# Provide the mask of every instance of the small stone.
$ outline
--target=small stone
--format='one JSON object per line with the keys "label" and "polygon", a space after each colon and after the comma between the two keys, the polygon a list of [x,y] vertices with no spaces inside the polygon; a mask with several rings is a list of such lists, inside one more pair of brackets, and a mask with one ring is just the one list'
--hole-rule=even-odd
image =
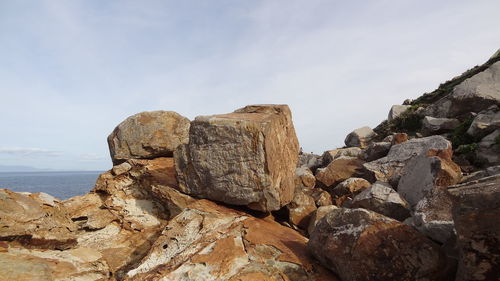
{"label": "small stone", "polygon": [[349,178],[359,176],[363,174],[363,167],[364,161],[357,158],[351,157],[341,157],[332,161],[327,167],[318,169],[316,173],[316,178],[318,182],[322,184],[326,187],[330,187],[335,185]]}
{"label": "small stone", "polygon": [[341,206],[345,201],[350,201],[356,195],[363,191],[371,186],[370,182],[362,178],[357,178],[353,177],[355,178],[350,178],[343,181],[330,190],[330,194],[332,195],[332,198],[337,206]]}

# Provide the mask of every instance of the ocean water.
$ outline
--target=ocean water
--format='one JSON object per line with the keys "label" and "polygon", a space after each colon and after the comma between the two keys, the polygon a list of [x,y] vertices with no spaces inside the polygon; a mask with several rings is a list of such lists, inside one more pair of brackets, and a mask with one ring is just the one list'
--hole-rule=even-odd
{"label": "ocean water", "polygon": [[18,192],[30,192],[34,193],[39,192],[44,192],[62,200],[75,196],[84,194],[91,190],[94,187],[97,177],[103,172],[99,171],[69,171],[67,172],[0,172],[0,188],[6,188]]}

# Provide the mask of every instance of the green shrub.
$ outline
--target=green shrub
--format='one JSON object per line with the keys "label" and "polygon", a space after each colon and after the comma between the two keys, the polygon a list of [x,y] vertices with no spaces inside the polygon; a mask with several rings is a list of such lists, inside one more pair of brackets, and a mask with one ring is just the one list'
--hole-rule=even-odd
{"label": "green shrub", "polygon": [[460,154],[464,154],[471,153],[477,150],[478,146],[478,144],[476,143],[473,143],[469,144],[464,144],[457,147],[456,152]]}
{"label": "green shrub", "polygon": [[473,121],[473,117],[462,122],[458,127],[454,129],[452,133],[451,132],[450,140],[452,143],[454,149],[455,149],[462,145],[466,145],[471,144],[476,142],[476,138],[472,136],[471,136],[466,133]]}

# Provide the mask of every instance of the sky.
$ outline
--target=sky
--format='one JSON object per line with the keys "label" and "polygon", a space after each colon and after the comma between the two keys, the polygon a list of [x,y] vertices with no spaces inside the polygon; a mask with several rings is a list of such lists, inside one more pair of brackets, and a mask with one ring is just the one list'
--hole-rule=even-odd
{"label": "sky", "polygon": [[267,103],[288,104],[292,111],[296,132],[304,151],[320,154],[326,150],[342,146],[345,136],[354,129],[364,126],[374,127],[386,118],[391,106],[433,90],[441,83],[488,59],[500,46],[500,1],[370,0],[359,1],[315,0],[251,0],[178,1],[130,0],[112,1],[90,0],[0,0],[0,165],[20,165],[59,170],[106,170],[112,167],[106,139],[116,125],[129,116],[142,111],[173,110],[191,119],[197,116],[231,112],[246,105]]}

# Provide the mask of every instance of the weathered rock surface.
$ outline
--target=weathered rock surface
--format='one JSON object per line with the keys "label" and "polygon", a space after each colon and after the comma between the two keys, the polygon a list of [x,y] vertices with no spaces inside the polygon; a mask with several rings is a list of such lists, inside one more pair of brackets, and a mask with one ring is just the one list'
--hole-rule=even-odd
{"label": "weathered rock surface", "polygon": [[348,157],[353,157],[358,158],[362,151],[362,149],[358,147],[350,147],[346,148],[342,148],[325,151],[322,156],[323,162],[323,166],[326,166],[332,162],[333,160],[343,156]]}
{"label": "weathered rock surface", "polygon": [[73,247],[77,244],[75,233],[73,232],[77,229],[64,210],[61,210],[59,201],[49,195],[45,194],[18,193],[5,189],[0,189],[0,241],[13,241],[29,248],[52,249],[64,250]]}
{"label": "weathered rock surface", "polygon": [[393,105],[390,110],[388,116],[388,121],[391,121],[398,117],[403,113],[410,108],[410,105]]}
{"label": "weathered rock surface", "polygon": [[359,157],[365,161],[370,162],[368,161],[373,161],[383,157],[387,156],[388,153],[393,143],[389,142],[374,142],[369,145],[364,149],[362,151]]}
{"label": "weathered rock surface", "polygon": [[436,134],[440,134],[451,131],[460,125],[460,121],[458,119],[450,118],[436,118],[429,116],[425,116],[422,121],[422,130],[423,134],[427,136]]}
{"label": "weathered rock surface", "polygon": [[349,178],[353,177],[357,177],[361,176],[364,172],[363,166],[364,162],[358,158],[341,156],[343,157],[334,159],[327,167],[318,169],[315,176],[317,181],[326,187],[330,187],[335,185]]}
{"label": "weathered rock surface", "polygon": [[446,259],[439,247],[409,226],[379,214],[363,209],[347,209],[344,208],[328,212],[316,225],[310,236],[307,249],[324,265],[339,275],[343,281],[371,280],[443,280],[445,275]]}
{"label": "weathered rock surface", "polygon": [[370,127],[365,126],[357,129],[353,131],[346,136],[345,141],[344,141],[347,147],[358,147],[363,148],[367,146],[377,135]]}
{"label": "weathered rock surface", "polygon": [[161,235],[155,242],[151,250],[135,268],[127,273],[127,280],[263,280],[338,280],[334,275],[307,256],[306,245],[307,239],[295,231],[270,220],[258,219],[241,212],[235,211],[205,200],[199,200],[170,221]]}
{"label": "weathered rock surface", "polygon": [[352,200],[356,194],[358,194],[371,186],[370,182],[362,178],[357,178],[353,177],[355,178],[350,178],[343,181],[330,190],[330,194],[332,195],[332,199],[337,206],[342,206],[344,202],[348,202]]}
{"label": "weathered rock surface", "polygon": [[467,134],[474,136],[484,136],[491,133],[495,130],[500,128],[500,110],[496,104],[486,110],[479,113],[474,119],[471,125],[467,131]]}
{"label": "weathered rock surface", "polygon": [[286,207],[288,211],[290,223],[302,229],[307,229],[308,225],[309,225],[309,221],[312,215],[317,208],[315,203],[315,199],[311,196],[302,191],[296,191],[293,199],[291,203],[289,203]]}
{"label": "weathered rock surface", "polygon": [[500,226],[497,222],[500,215],[500,175],[480,179],[477,181],[455,186],[449,189],[453,197],[453,218],[457,235],[457,239],[459,250],[459,262],[457,276],[457,281],[473,280],[500,280]]}
{"label": "weathered rock surface", "polygon": [[317,207],[331,205],[333,204],[331,195],[326,191],[320,188],[312,188],[314,189],[309,189],[304,191],[305,193],[313,198],[315,203]]}
{"label": "weathered rock surface", "polygon": [[389,142],[393,145],[408,141],[408,135],[405,133],[392,133],[384,138],[382,141],[383,142]]}
{"label": "weathered rock surface", "polygon": [[417,156],[428,155],[432,154],[436,155],[440,155],[441,158],[451,161],[452,149],[451,143],[441,136],[432,136],[428,137],[414,139],[392,146],[387,156],[371,162],[365,163],[364,167],[369,171],[370,177],[374,182],[376,180],[390,183],[392,186],[397,187],[399,182],[401,172],[404,166],[413,158]]}
{"label": "weathered rock surface", "polygon": [[112,280],[109,269],[100,252],[94,249],[81,247],[64,251],[54,250],[43,250],[27,249],[3,242],[0,242],[0,280],[11,281],[17,280],[24,281],[37,280],[35,281],[74,280],[94,281],[101,280]]}
{"label": "weathered rock surface", "polygon": [[410,216],[410,205],[403,199],[400,196],[389,184],[381,182],[376,182],[368,188],[364,190],[354,197],[352,201],[349,202],[348,207],[355,208],[364,208],[397,220],[402,221]]}
{"label": "weathered rock surface", "polygon": [[174,151],[180,144],[184,144],[188,142],[188,136],[190,121],[186,118],[173,111],[154,111],[150,112],[143,112],[129,117],[117,126],[114,130],[108,137],[108,143],[112,160],[115,165],[119,164],[127,160],[136,158],[139,159],[150,159],[163,156],[172,156]]}
{"label": "weathered rock surface", "polygon": [[500,146],[499,142],[500,138],[500,129],[498,129],[493,132],[485,137],[479,142],[478,147],[475,153],[478,160],[486,165],[500,165]]}
{"label": "weathered rock surface", "polygon": [[492,105],[500,103],[500,62],[495,62],[484,71],[477,74],[465,80],[454,88],[450,94],[442,98],[425,109],[423,113],[425,116],[442,117],[455,117],[468,112],[479,112],[486,109]]}
{"label": "weathered rock surface", "polygon": [[398,193],[413,207],[429,193],[436,189],[444,189],[448,186],[456,184],[460,182],[462,174],[459,166],[453,162],[449,151],[430,151],[425,155],[417,156],[410,160],[401,173],[402,175],[397,188]]}
{"label": "weathered rock surface", "polygon": [[323,217],[331,211],[340,208],[334,205],[330,205],[328,206],[322,206],[317,209],[313,214],[311,217],[309,225],[307,230],[309,235],[313,232],[316,225]]}
{"label": "weathered rock surface", "polygon": [[295,177],[296,175],[295,182],[295,187],[298,188],[310,188],[314,187],[316,180],[316,179],[312,172],[309,168],[304,167],[300,167],[295,170]]}
{"label": "weathered rock surface", "polygon": [[268,211],[277,210],[292,201],[294,193],[294,175],[298,157],[299,148],[288,105],[256,105],[243,108],[227,114],[197,117],[191,124],[188,145],[180,146],[176,154],[176,167],[178,171],[180,190],[187,194],[235,205],[245,205],[252,209],[260,211]]}
{"label": "weathered rock surface", "polygon": [[452,216],[452,202],[451,197],[447,191],[443,189],[434,189],[415,205],[412,217],[412,226],[416,228],[420,232],[434,240],[439,242],[444,243],[454,235],[454,224]]}
{"label": "weathered rock surface", "polygon": [[314,171],[318,168],[324,165],[323,163],[323,159],[321,156],[310,153],[300,153],[297,165],[298,168],[306,168],[310,169]]}

